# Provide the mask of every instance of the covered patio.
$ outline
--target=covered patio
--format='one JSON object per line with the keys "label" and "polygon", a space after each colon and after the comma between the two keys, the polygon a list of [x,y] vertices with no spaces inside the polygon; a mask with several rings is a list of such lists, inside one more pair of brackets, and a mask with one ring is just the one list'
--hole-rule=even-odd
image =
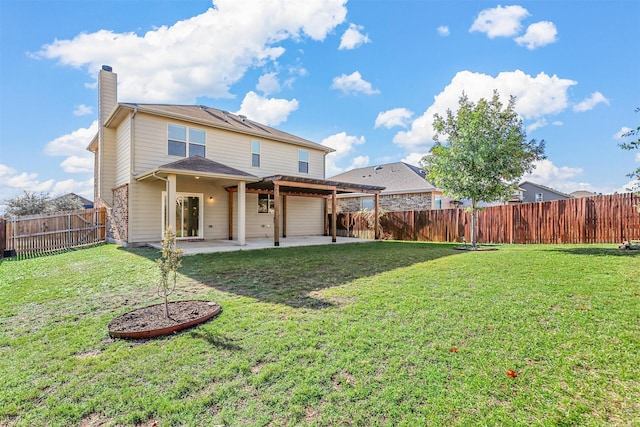
{"label": "covered patio", "polygon": [[[337,215],[333,215],[337,210],[337,195],[348,193],[362,193],[374,195],[374,214],[377,219],[379,212],[379,193],[386,187],[349,183],[329,180],[283,175],[276,175],[261,178],[258,182],[249,182],[244,186],[235,186],[226,188],[230,195],[229,204],[230,213],[233,208],[233,200],[232,196],[234,192],[240,192],[266,194],[272,195],[274,200],[273,241],[273,246],[280,246],[281,242],[280,236],[282,233],[283,240],[287,239],[287,197],[293,196],[302,197],[312,197],[325,199],[324,220],[324,236],[331,235],[331,243],[337,243],[337,225],[336,221]],[[233,220],[232,215],[229,215],[229,239],[232,240]],[[380,237],[379,226],[376,220],[374,233],[376,241]],[[282,221],[279,215],[283,216]]]}

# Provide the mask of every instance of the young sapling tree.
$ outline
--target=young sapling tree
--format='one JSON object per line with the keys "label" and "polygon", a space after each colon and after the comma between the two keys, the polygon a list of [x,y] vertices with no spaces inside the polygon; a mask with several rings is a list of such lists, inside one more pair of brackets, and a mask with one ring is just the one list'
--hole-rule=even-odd
{"label": "young sapling tree", "polygon": [[[181,260],[184,250],[176,248],[176,234],[170,226],[164,230],[164,239],[162,243],[162,257],[156,260],[161,272],[161,277],[160,284],[158,288],[158,293],[164,300],[164,310],[165,318],[169,318],[168,300],[168,296],[175,291],[177,282],[177,271],[181,266]],[[172,282],[170,277],[171,273],[173,273]]]}

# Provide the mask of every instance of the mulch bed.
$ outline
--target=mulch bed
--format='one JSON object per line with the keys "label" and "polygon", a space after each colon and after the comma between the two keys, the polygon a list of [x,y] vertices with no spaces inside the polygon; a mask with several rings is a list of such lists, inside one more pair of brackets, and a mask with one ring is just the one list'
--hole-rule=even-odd
{"label": "mulch bed", "polygon": [[111,336],[123,338],[148,338],[156,336],[169,334],[205,322],[221,312],[221,306],[214,302],[196,300],[186,301],[169,302],[169,318],[164,317],[164,303],[137,309],[114,318],[108,325],[109,332]]}

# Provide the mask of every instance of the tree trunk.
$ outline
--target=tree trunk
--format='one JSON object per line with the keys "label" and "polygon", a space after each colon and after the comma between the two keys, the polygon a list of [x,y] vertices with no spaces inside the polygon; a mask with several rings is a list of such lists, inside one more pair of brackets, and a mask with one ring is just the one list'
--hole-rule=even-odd
{"label": "tree trunk", "polygon": [[164,300],[164,304],[165,318],[169,318],[168,300],[166,294],[165,295]]}

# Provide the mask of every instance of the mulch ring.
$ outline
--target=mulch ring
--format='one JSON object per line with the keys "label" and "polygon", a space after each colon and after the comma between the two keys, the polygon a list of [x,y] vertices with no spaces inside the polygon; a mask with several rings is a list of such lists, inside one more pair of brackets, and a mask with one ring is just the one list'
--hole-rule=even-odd
{"label": "mulch ring", "polygon": [[206,322],[221,312],[221,306],[215,302],[195,300],[169,302],[169,318],[165,317],[164,308],[164,303],[137,309],[126,313],[113,319],[108,326],[109,333],[112,337],[127,338],[151,338],[157,336],[165,335]]}

